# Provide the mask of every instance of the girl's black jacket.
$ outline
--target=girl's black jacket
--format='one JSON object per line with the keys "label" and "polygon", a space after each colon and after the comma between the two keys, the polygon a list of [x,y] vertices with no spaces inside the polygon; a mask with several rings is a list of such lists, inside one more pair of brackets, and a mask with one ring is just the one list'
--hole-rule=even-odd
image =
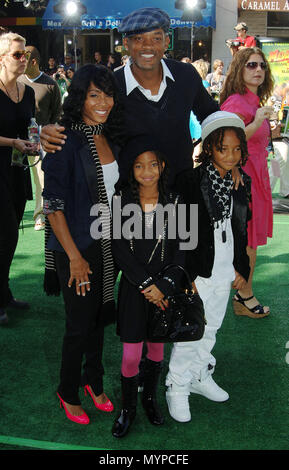
{"label": "girl's black jacket", "polygon": [[[195,168],[183,171],[177,176],[176,185],[176,189],[186,204],[198,204],[198,242],[196,248],[186,252],[186,267],[193,281],[198,276],[208,278],[211,276],[214,260],[215,253],[214,240],[214,227],[212,209],[209,197],[209,179],[207,171],[202,164]],[[251,195],[251,178],[240,169],[244,182],[244,186],[239,184],[238,190],[233,189],[232,194],[233,200],[232,225],[232,229],[234,240],[234,259],[233,264],[236,271],[244,277],[247,281],[250,273],[249,260],[246,250],[247,244],[247,222],[250,218],[250,214],[249,203]],[[187,208],[187,224],[192,224],[194,221],[189,221],[189,205]]]}
{"label": "girl's black jacket", "polygon": [[[122,232],[121,237],[114,237],[112,241],[112,251],[116,264],[132,286],[138,287],[142,285],[147,279],[151,278],[151,282],[147,285],[154,283],[165,296],[172,295],[175,289],[173,285],[178,286],[181,276],[179,271],[174,268],[167,271],[166,276],[173,280],[173,284],[162,277],[157,276],[166,266],[171,264],[185,267],[185,258],[186,252],[179,249],[180,241],[177,232],[174,238],[168,238],[168,228],[165,229],[164,244],[159,244],[152,258],[151,262],[147,262],[156,247],[157,238],[149,239],[142,238],[133,240],[133,253],[130,245],[130,241],[124,237]],[[120,226],[122,227],[126,224],[132,215],[123,215],[123,210],[125,206],[135,203],[135,199],[130,189],[124,189],[121,194],[121,205]],[[175,193],[171,193],[168,198],[168,203],[174,203],[177,195]],[[113,201],[113,216],[117,211]],[[176,205],[176,218],[177,220],[178,203]],[[161,255],[163,245],[163,260],[161,260]],[[115,195],[114,202],[118,196]],[[155,229],[155,220],[154,222],[154,231]]]}

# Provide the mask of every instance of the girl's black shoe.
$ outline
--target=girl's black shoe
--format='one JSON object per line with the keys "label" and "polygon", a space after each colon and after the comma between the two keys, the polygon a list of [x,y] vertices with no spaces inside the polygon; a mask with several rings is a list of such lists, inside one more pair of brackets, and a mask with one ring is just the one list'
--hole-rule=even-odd
{"label": "girl's black shoe", "polygon": [[160,425],[164,424],[164,419],[159,408],[156,398],[159,378],[161,373],[162,366],[162,362],[155,362],[150,360],[146,358],[145,362],[144,375],[144,386],[143,390],[142,401],[143,407],[150,422],[154,425]]}
{"label": "girl's black shoe", "polygon": [[138,389],[138,375],[129,378],[121,376],[122,402],[122,409],[112,428],[112,435],[117,438],[124,437],[128,432],[131,425],[135,418],[136,414],[137,399]]}

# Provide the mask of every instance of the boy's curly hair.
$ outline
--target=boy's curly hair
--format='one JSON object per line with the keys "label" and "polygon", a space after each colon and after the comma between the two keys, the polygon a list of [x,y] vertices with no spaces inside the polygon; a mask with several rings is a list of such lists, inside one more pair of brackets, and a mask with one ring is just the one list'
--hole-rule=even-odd
{"label": "boy's curly hair", "polygon": [[248,153],[247,142],[245,132],[240,127],[221,127],[217,129],[207,136],[203,143],[202,148],[202,152],[198,157],[197,161],[204,164],[208,164],[212,159],[213,151],[213,147],[216,147],[219,152],[222,148],[224,136],[227,130],[233,130],[240,142],[241,154],[240,165],[244,166],[246,162],[248,157]]}

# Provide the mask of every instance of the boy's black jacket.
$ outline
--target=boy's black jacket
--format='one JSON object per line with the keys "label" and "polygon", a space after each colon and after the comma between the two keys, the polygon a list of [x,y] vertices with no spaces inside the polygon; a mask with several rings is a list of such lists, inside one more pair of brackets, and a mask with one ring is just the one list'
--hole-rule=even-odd
{"label": "boy's black jacket", "polygon": [[[214,260],[215,253],[214,240],[214,227],[212,219],[212,209],[210,203],[208,190],[209,184],[209,178],[206,170],[201,164],[195,168],[183,171],[177,176],[176,187],[177,191],[181,194],[186,204],[198,204],[198,243],[195,249],[186,252],[186,267],[193,281],[198,275],[207,279],[211,276]],[[250,218],[249,202],[251,193],[251,178],[240,169],[244,182],[244,186],[239,184],[238,190],[233,189],[232,193],[233,199],[232,229],[234,240],[234,259],[233,264],[236,271],[244,277],[247,281],[250,273],[249,260],[246,250],[247,244],[247,222]],[[189,211],[187,211],[187,223],[193,223],[193,221],[189,221]]]}

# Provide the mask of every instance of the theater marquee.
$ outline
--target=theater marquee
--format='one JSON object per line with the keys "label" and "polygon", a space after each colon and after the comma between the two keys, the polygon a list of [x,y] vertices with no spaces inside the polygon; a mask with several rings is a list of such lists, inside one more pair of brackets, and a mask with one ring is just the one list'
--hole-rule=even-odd
{"label": "theater marquee", "polygon": [[289,0],[268,1],[258,0],[253,1],[245,0],[238,0],[238,8],[242,10],[265,11],[288,12],[289,12]]}

